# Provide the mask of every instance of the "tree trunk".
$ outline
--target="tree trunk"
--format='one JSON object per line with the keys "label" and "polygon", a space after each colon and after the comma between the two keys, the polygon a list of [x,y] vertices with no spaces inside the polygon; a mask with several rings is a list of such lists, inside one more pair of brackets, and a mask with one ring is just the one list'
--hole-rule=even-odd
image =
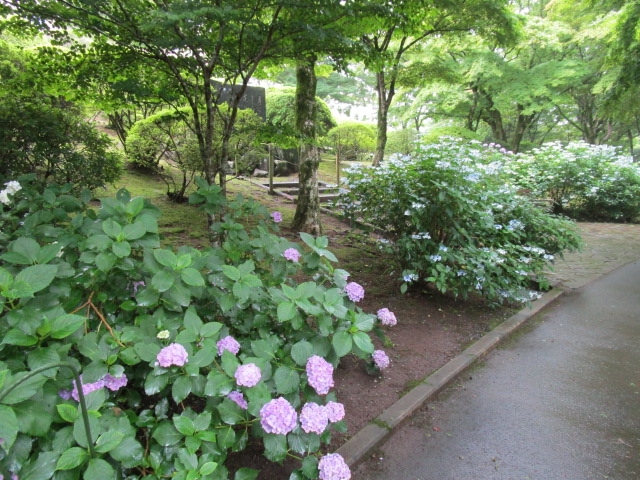
{"label": "tree trunk", "polygon": [[321,234],[321,226],[319,216],[320,209],[317,172],[319,164],[319,153],[315,142],[316,134],[316,115],[317,107],[315,99],[317,82],[315,72],[315,65],[316,59],[315,55],[310,55],[297,61],[296,72],[297,87],[296,92],[296,125],[299,133],[303,139],[303,143],[300,148],[299,163],[299,190],[295,213],[292,226],[294,230],[307,232],[316,235]]}
{"label": "tree trunk", "polygon": [[393,88],[390,88],[388,92],[385,83],[385,75],[384,71],[376,72],[378,105],[377,120],[377,135],[376,148],[373,159],[373,165],[377,166],[383,161],[387,140],[388,116],[389,107],[393,96]]}

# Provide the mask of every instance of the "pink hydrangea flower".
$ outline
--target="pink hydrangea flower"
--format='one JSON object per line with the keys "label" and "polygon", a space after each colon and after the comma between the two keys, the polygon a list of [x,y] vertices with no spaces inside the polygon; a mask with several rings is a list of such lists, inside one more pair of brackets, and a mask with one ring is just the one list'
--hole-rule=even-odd
{"label": "pink hydrangea flower", "polygon": [[119,377],[115,377],[109,374],[108,374],[103,377],[104,386],[108,389],[112,391],[117,391],[121,388],[127,385],[128,380],[125,374],[123,374]]}
{"label": "pink hydrangea flower", "polygon": [[345,291],[349,299],[354,302],[357,302],[363,299],[365,293],[363,287],[355,282],[349,282],[345,287]]}
{"label": "pink hydrangea flower", "polygon": [[185,348],[180,343],[173,343],[161,349],[157,356],[157,364],[164,368],[168,368],[172,365],[180,366],[184,366],[188,359],[188,354]]}
{"label": "pink hydrangea flower", "polygon": [[319,471],[319,476],[320,480],[350,480],[351,476],[351,471],[341,455],[336,453],[332,453],[324,456],[320,460],[318,465]]}
{"label": "pink hydrangea flower", "polygon": [[222,354],[226,349],[235,355],[237,355],[240,350],[240,346],[239,342],[232,337],[228,335],[220,340],[216,343],[218,355],[222,355]]}
{"label": "pink hydrangea flower", "polygon": [[262,426],[266,433],[277,434],[286,434],[294,430],[297,424],[297,414],[294,408],[285,398],[279,397],[268,402],[260,409],[260,421]]}
{"label": "pink hydrangea flower", "polygon": [[275,211],[271,213],[271,216],[274,222],[277,223],[283,222],[282,221],[282,215],[279,211]]}
{"label": "pink hydrangea flower", "polygon": [[306,371],[309,385],[311,385],[319,395],[326,395],[334,385],[333,374],[333,366],[322,357],[315,355],[308,359],[306,366]]}
{"label": "pink hydrangea flower", "polygon": [[301,428],[307,433],[315,433],[319,435],[323,433],[327,426],[329,421],[327,411],[325,407],[312,402],[304,404],[300,414],[300,418]]}
{"label": "pink hydrangea flower", "polygon": [[[82,386],[82,392],[84,396],[85,396],[97,390],[104,388],[105,384],[104,380],[102,379],[92,383],[84,383],[83,380],[82,375],[80,375],[80,379]],[[75,401],[79,401],[79,395],[76,382],[74,380],[73,384],[73,388],[71,392],[71,396]]]}
{"label": "pink hydrangea flower", "polygon": [[394,326],[398,323],[394,313],[387,308],[383,308],[377,311],[377,317],[383,325],[390,326]]}
{"label": "pink hydrangea flower", "polygon": [[297,249],[293,248],[289,248],[284,251],[283,255],[285,259],[294,262],[298,262],[301,256]]}
{"label": "pink hydrangea flower", "polygon": [[242,392],[238,391],[232,391],[227,395],[227,399],[228,398],[234,402],[241,408],[246,411],[248,407],[248,404]]}
{"label": "pink hydrangea flower", "polygon": [[255,386],[260,381],[261,377],[261,371],[259,367],[253,363],[248,364],[239,366],[235,373],[235,378],[237,384],[242,386],[251,387]]}
{"label": "pink hydrangea flower", "polygon": [[330,401],[325,406],[326,411],[329,422],[333,423],[338,422],[344,419],[345,415],[345,409],[343,404],[341,403]]}
{"label": "pink hydrangea flower", "polygon": [[373,361],[377,368],[382,369],[389,367],[390,361],[386,353],[382,350],[375,350],[372,355]]}

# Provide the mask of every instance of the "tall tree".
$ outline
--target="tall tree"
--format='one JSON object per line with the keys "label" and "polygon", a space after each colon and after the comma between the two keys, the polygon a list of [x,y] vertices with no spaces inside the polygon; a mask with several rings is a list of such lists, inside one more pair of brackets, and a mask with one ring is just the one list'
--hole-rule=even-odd
{"label": "tall tree", "polygon": [[[74,50],[88,53],[96,60],[127,59],[159,72],[163,78],[171,79],[174,88],[191,108],[193,129],[197,137],[207,182],[213,183],[217,175],[222,188],[226,188],[226,166],[229,159],[229,140],[236,117],[238,104],[259,63],[271,53],[278,42],[292,33],[282,20],[287,8],[295,10],[297,6],[273,0],[152,0],[145,2],[134,0],[106,0],[98,2],[91,0],[0,0],[14,15],[13,23],[22,26],[27,24],[45,32],[62,44],[71,45]],[[220,150],[213,149],[214,122],[223,118],[223,140]],[[227,115],[215,115],[225,99],[228,99],[229,111]]]}
{"label": "tall tree", "polygon": [[515,37],[515,19],[508,7],[508,2],[504,0],[464,0],[456,2],[445,0],[401,0],[390,5],[387,1],[372,2],[370,19],[361,26],[368,32],[361,36],[361,41],[367,52],[364,63],[376,74],[377,109],[377,146],[373,161],[376,166],[382,161],[387,139],[388,113],[396,91],[396,86],[401,70],[402,61],[405,55],[429,37],[464,34],[468,33],[493,39],[498,44],[504,43]]}

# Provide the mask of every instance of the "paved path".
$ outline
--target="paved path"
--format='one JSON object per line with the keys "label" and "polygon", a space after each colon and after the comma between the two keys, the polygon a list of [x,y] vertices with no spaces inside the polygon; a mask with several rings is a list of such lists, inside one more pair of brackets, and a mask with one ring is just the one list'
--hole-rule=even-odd
{"label": "paved path", "polygon": [[586,243],[584,253],[572,255],[556,266],[557,279],[571,291],[542,316],[541,323],[507,347],[494,352],[487,358],[486,365],[467,373],[448,389],[442,399],[422,409],[390,437],[368,460],[354,470],[353,480],[402,479],[440,480],[491,479],[571,480],[610,479],[623,480],[640,478],[640,262],[635,262],[595,282],[602,275],[640,256],[640,226],[587,224],[582,226]]}
{"label": "paved path", "polygon": [[589,283],[614,269],[640,258],[640,225],[636,225],[601,223],[580,223],[580,231],[584,241],[584,247],[581,252],[567,254],[563,260],[558,260],[549,276],[552,285],[568,288],[576,288]]}

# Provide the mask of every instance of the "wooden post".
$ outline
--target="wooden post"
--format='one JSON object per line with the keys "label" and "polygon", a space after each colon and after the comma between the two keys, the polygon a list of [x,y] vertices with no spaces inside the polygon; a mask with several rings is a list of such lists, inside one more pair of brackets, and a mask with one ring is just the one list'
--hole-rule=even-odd
{"label": "wooden post", "polygon": [[339,188],[340,184],[340,146],[339,135],[337,136],[336,149],[336,169],[337,185]]}
{"label": "wooden post", "polygon": [[272,145],[268,143],[269,159],[268,169],[269,171],[269,192],[270,196],[275,194],[273,185],[274,167],[274,162],[272,150]]}

